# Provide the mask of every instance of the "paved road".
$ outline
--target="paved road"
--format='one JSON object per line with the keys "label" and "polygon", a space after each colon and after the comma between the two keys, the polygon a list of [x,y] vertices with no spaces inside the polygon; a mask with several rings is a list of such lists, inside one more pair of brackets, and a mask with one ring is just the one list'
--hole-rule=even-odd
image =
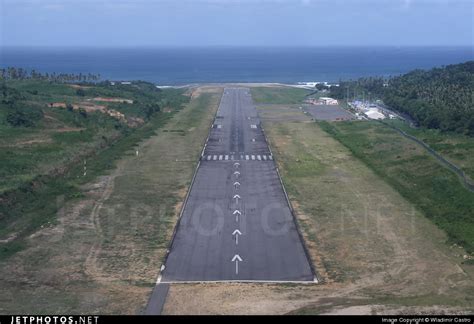
{"label": "paved road", "polygon": [[169,291],[170,284],[164,283],[160,283],[155,286],[150,297],[146,308],[143,313],[145,315],[160,315],[163,310],[167,295]]}
{"label": "paved road", "polygon": [[277,172],[275,163],[265,139],[249,90],[241,88],[226,88],[199,166],[162,274],[162,282],[187,281],[224,281],[229,280],[248,281],[313,281],[314,277],[302,243],[298,233]]}

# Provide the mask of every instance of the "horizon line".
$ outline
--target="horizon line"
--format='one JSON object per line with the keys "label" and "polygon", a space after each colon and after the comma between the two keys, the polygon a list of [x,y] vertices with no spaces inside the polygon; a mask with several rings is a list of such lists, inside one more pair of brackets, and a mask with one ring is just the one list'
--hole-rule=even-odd
{"label": "horizon line", "polygon": [[369,44],[365,45],[356,45],[352,44],[346,45],[339,44],[325,45],[109,45],[49,45],[37,45],[15,44],[4,45],[0,44],[0,48],[86,48],[109,49],[140,49],[147,48],[151,49],[166,48],[200,48],[204,49],[209,48],[277,48],[281,49],[288,48],[328,48],[332,47],[347,48],[372,48],[376,47],[385,48],[470,48],[474,50],[474,44],[463,44],[445,45],[441,44],[421,45],[390,45],[386,44],[374,45]]}

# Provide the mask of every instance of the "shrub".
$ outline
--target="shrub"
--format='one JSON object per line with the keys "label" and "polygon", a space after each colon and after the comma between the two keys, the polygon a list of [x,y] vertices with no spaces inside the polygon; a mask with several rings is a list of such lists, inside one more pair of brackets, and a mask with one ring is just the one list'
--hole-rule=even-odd
{"label": "shrub", "polygon": [[7,115],[6,119],[9,124],[14,127],[31,127],[35,126],[37,122],[43,118],[43,112],[41,109],[31,108],[25,108],[14,107]]}

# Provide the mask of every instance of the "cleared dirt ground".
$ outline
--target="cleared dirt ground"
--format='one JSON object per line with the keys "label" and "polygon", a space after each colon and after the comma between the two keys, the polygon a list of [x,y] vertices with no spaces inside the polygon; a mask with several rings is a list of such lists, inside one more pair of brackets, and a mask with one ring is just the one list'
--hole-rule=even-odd
{"label": "cleared dirt ground", "polygon": [[[446,236],[424,216],[394,190],[357,159],[344,147],[313,123],[300,122],[287,111],[282,114],[277,110],[273,114],[263,107],[264,127],[278,161],[280,169],[317,270],[324,282],[317,285],[202,284],[196,285],[172,285],[164,310],[166,314],[353,314],[473,313],[474,309],[474,295],[473,266],[461,265],[458,248],[450,248],[446,243]],[[303,114],[296,107],[293,114]]]}

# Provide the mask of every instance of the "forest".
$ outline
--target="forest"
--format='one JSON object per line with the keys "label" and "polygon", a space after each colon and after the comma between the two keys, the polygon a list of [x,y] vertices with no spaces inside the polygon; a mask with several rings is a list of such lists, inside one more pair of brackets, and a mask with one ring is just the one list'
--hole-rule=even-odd
{"label": "forest", "polygon": [[341,81],[339,87],[331,87],[331,95],[336,98],[356,98],[369,100],[380,99],[390,108],[409,115],[421,126],[442,131],[451,131],[467,135],[474,136],[474,108],[473,104],[474,90],[474,60],[463,63],[436,68],[429,70],[415,70],[406,74],[388,79],[374,77],[348,81]]}

